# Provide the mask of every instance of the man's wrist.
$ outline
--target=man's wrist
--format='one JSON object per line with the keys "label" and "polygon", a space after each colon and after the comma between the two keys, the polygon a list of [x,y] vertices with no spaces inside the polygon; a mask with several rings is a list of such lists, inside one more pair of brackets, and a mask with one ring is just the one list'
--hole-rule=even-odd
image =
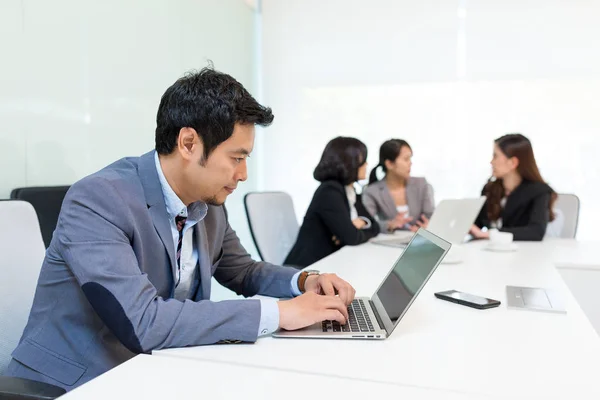
{"label": "man's wrist", "polygon": [[315,276],[320,274],[320,272],[316,270],[306,270],[301,272],[298,278],[298,288],[301,293],[305,293],[306,291],[306,283],[307,279],[311,276]]}
{"label": "man's wrist", "polygon": [[298,280],[300,275],[302,271],[297,271],[292,277],[290,281],[291,291],[292,297],[300,296],[303,293],[299,291],[298,285]]}

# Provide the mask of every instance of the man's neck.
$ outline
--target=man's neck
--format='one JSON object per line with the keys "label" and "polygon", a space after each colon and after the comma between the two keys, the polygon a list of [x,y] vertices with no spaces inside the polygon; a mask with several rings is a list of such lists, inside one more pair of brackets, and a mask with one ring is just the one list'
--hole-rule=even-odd
{"label": "man's neck", "polygon": [[173,191],[181,200],[186,206],[188,206],[193,202],[186,199],[184,193],[179,189],[183,186],[176,172],[177,171],[181,171],[182,167],[176,158],[171,155],[159,155],[159,160],[160,166],[167,182]]}

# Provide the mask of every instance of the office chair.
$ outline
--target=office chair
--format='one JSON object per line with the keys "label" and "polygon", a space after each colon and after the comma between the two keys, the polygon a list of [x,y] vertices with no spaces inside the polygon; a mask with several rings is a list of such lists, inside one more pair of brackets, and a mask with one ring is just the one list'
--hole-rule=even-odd
{"label": "office chair", "polygon": [[[16,347],[26,325],[33,300],[39,274],[45,253],[45,249],[36,212],[30,203],[17,200],[2,200],[0,204],[0,290],[2,294],[0,301],[0,375],[4,374],[11,359],[11,353]],[[52,385],[26,379],[0,376],[0,400],[9,399],[53,399],[65,393],[65,389]]]}
{"label": "office chair", "polygon": [[26,201],[32,204],[36,212],[39,221],[43,239],[46,248],[48,248],[54,231],[56,227],[63,200],[70,186],[52,186],[48,187],[25,187],[13,189],[9,198],[13,199]]}
{"label": "office chair", "polygon": [[299,225],[295,213],[292,198],[285,192],[252,192],[245,195],[244,204],[251,234],[258,252],[262,260],[274,264],[281,265],[284,261],[295,242],[299,231]]}
{"label": "office chair", "polygon": [[575,194],[559,194],[554,206],[555,216],[555,220],[549,223],[546,232],[546,237],[571,238],[576,238],[580,208],[580,200]]}

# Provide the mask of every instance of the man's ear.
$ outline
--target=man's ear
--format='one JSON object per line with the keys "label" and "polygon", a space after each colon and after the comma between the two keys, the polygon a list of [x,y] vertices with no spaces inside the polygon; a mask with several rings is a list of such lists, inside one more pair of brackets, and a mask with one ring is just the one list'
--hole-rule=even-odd
{"label": "man's ear", "polygon": [[191,160],[195,158],[195,153],[196,155],[199,151],[201,155],[203,151],[203,146],[201,141],[198,135],[194,129],[189,127],[185,127],[180,129],[177,141],[177,150],[184,160]]}

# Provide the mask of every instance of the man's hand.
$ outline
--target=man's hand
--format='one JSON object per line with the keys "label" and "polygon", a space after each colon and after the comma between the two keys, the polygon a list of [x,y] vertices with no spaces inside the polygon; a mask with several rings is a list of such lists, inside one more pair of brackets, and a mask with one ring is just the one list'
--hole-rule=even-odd
{"label": "man's hand", "polygon": [[329,274],[326,273],[318,275],[312,275],[308,276],[304,284],[305,292],[311,292],[328,296],[334,296],[337,294],[345,305],[349,305],[354,300],[355,294],[355,289],[347,282],[340,278],[335,274]]}
{"label": "man's hand", "polygon": [[284,300],[277,302],[279,309],[279,326],[284,329],[289,330],[294,330],[303,328],[325,320],[333,320],[337,321],[341,324],[345,324],[348,317],[347,307],[339,297],[319,295],[312,291],[307,291],[306,293],[291,300]]}

